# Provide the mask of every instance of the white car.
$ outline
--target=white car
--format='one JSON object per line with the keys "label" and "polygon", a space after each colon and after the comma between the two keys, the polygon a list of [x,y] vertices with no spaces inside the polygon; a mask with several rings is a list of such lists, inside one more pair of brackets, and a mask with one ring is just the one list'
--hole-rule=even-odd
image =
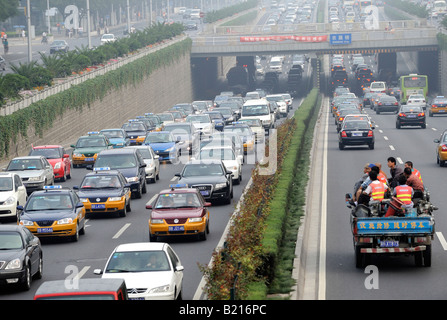
{"label": "white car", "polygon": [[182,295],[183,274],[184,268],[181,263],[179,258],[169,244],[160,242],[143,242],[139,243],[132,243],[122,244],[116,247],[110,256],[105,266],[105,270],[97,269],[94,270],[94,274],[101,275],[102,278],[119,278],[124,279],[127,287],[129,299],[134,300],[172,300],[181,299]]}
{"label": "white car", "polygon": [[255,135],[257,145],[258,144],[263,143],[265,140],[265,130],[260,120],[258,119],[246,119],[242,120],[239,120],[239,122],[243,122],[250,126],[251,129]]}
{"label": "white car", "polygon": [[101,42],[101,44],[103,44],[111,42],[115,42],[117,39],[114,34],[103,34],[100,40]]}
{"label": "white car", "polygon": [[239,184],[242,179],[242,164],[243,158],[241,155],[237,156],[234,150],[231,146],[224,146],[220,147],[212,146],[208,147],[204,146],[200,151],[198,155],[197,159],[202,160],[212,159],[215,160],[222,160],[227,170],[230,170],[232,173],[232,179],[235,184]]}
{"label": "white car", "polygon": [[2,172],[0,175],[0,218],[15,218],[18,222],[18,213],[17,209],[16,209],[18,205],[23,206],[26,204],[27,196],[26,189],[22,182],[20,177],[16,174],[11,172]]}
{"label": "white car", "polygon": [[209,136],[213,134],[214,133],[215,125],[208,114],[197,114],[193,115],[188,115],[185,119],[186,122],[191,122],[195,128],[199,131],[201,135],[205,136]]}
{"label": "white car", "polygon": [[277,105],[279,110],[279,113],[284,116],[287,116],[289,109],[289,107],[282,94],[276,94],[272,95],[268,95],[265,97],[268,101],[272,101],[276,102]]}
{"label": "white car", "polygon": [[418,105],[423,106],[421,107],[426,108],[426,100],[423,94],[411,94],[408,99],[407,102],[407,104]]}
{"label": "white car", "polygon": [[274,127],[275,117],[273,110],[272,110],[270,102],[265,99],[252,99],[254,100],[249,100],[245,102],[242,108],[240,120],[247,119],[259,119],[265,129],[270,129]]}
{"label": "white car", "polygon": [[146,177],[146,183],[150,182],[154,183],[159,180],[160,166],[159,155],[156,155],[152,148],[148,145],[137,145],[133,146],[128,146],[124,148],[133,148],[139,150],[143,158],[143,160],[146,165],[145,169]]}
{"label": "white car", "polygon": [[383,92],[381,93],[386,93],[387,87],[386,88],[386,83],[381,81],[375,81],[370,84],[370,92],[373,93],[378,93]]}

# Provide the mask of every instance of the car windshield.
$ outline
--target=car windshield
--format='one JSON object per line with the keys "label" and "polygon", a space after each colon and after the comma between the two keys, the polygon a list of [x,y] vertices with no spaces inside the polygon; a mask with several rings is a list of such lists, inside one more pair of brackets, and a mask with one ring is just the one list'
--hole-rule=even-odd
{"label": "car windshield", "polygon": [[65,42],[60,40],[57,40],[53,42],[53,45],[56,46],[61,46],[65,45]]}
{"label": "car windshield", "polygon": [[222,119],[222,114],[220,113],[215,112],[217,113],[208,113],[209,116],[212,120],[217,119]]}
{"label": "car windshield", "polygon": [[244,120],[240,120],[238,121],[243,122],[245,123],[251,127],[262,127],[262,124],[260,120],[258,119],[242,119]]}
{"label": "car windshield", "polygon": [[201,203],[196,193],[166,193],[164,194],[160,194],[154,206],[155,209],[162,209],[183,208],[194,208],[201,207]]}
{"label": "car windshield", "polygon": [[135,167],[137,164],[137,162],[134,155],[132,154],[119,154],[113,153],[115,154],[100,155],[102,154],[99,155],[95,163],[95,168],[99,168],[108,167],[112,169],[116,169],[131,168]]}
{"label": "car windshield", "polygon": [[343,128],[345,130],[351,130],[366,129],[370,129],[370,126],[368,122],[364,121],[346,121]]}
{"label": "car windshield", "polygon": [[219,107],[218,110],[222,115],[227,116],[231,116],[233,115],[233,111],[229,108],[223,108]]}
{"label": "car windshield", "polygon": [[219,149],[213,148],[214,149],[209,149],[201,150],[200,153],[199,158],[202,159],[206,159],[225,160],[235,160],[235,155],[232,149],[226,148]]}
{"label": "car windshield", "polygon": [[13,159],[9,164],[6,171],[13,171],[32,170],[39,170],[43,169],[42,163],[40,159]]}
{"label": "car windshield", "polygon": [[130,123],[123,124],[122,129],[124,129],[126,131],[146,131],[146,129],[143,123],[134,123],[130,122]]}
{"label": "car windshield", "polygon": [[174,121],[174,116],[172,114],[168,113],[161,113],[163,114],[158,114],[158,117],[163,121]]}
{"label": "car windshield", "polygon": [[402,105],[401,112],[423,112],[422,108],[417,106],[410,106],[404,105],[403,107]]}
{"label": "car windshield", "polygon": [[33,196],[28,200],[26,204],[25,211],[28,212],[46,210],[50,211],[53,210],[73,210],[73,204],[71,198],[68,194],[49,193],[47,194],[40,194]]}
{"label": "car windshield", "polygon": [[191,129],[190,125],[167,125],[169,126],[165,126],[163,130],[166,131],[172,132],[174,135],[174,136],[178,134],[182,135],[191,133]]}
{"label": "car windshield", "polygon": [[224,175],[224,173],[221,165],[219,164],[187,164],[189,165],[185,165],[182,175],[184,177],[208,176],[211,175],[215,176],[219,176]]}
{"label": "car windshield", "polygon": [[224,132],[230,131],[241,135],[244,136],[250,136],[251,134],[251,132],[249,128],[248,127],[234,126],[228,126],[224,127]]}
{"label": "car windshield", "polygon": [[187,122],[200,123],[211,123],[210,117],[207,115],[189,115],[191,116],[187,116],[185,121]]}
{"label": "car windshield", "polygon": [[142,155],[143,159],[152,159],[152,155],[148,147],[143,147],[145,148],[137,148],[135,149],[139,150],[140,154]]}
{"label": "car windshield", "polygon": [[80,138],[77,143],[76,146],[76,148],[82,148],[101,147],[106,147],[106,143],[104,139],[103,138],[87,137],[85,138]]}
{"label": "car windshield", "polygon": [[160,117],[156,116],[148,116],[147,118],[151,120],[154,124],[158,125],[162,122],[161,121]]}
{"label": "car windshield", "polygon": [[103,130],[105,131],[101,131],[101,133],[110,139],[111,138],[125,138],[124,133],[120,130]]}
{"label": "car windshield", "polygon": [[62,158],[62,154],[60,149],[58,148],[38,148],[32,150],[29,155],[32,156],[39,156],[41,155],[48,159],[57,159]]}
{"label": "car windshield", "polygon": [[282,95],[280,96],[268,96],[265,98],[269,101],[281,102],[281,101],[285,102],[283,97]]}
{"label": "car windshield", "polygon": [[0,235],[0,250],[18,250],[23,248],[23,242],[21,237],[19,233],[15,232],[11,231],[13,232],[1,232]]}
{"label": "car windshield", "polygon": [[106,34],[101,38],[109,40],[110,39],[114,39],[114,35],[108,34]]}
{"label": "car windshield", "polygon": [[145,143],[163,143],[174,142],[174,139],[173,139],[171,134],[169,133],[156,133],[152,134],[149,134],[146,136]]}
{"label": "car windshield", "polygon": [[97,175],[87,176],[85,177],[81,184],[81,189],[90,189],[111,188],[119,188],[122,186],[118,176],[114,175],[107,175],[99,174],[101,175]]}
{"label": "car windshield", "polygon": [[269,115],[270,111],[268,105],[251,105],[249,106],[243,106],[242,111],[242,115],[245,116],[254,116]]}
{"label": "car windshield", "polygon": [[169,271],[171,269],[169,261],[164,251],[126,251],[124,252],[114,252],[106,268],[105,273],[135,272]]}
{"label": "car windshield", "polygon": [[12,191],[13,189],[13,182],[12,177],[0,177],[0,192],[3,191]]}

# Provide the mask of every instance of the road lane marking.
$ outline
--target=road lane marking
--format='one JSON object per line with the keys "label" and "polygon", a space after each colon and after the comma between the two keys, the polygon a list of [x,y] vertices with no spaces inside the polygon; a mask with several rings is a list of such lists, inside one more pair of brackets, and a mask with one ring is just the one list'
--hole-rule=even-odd
{"label": "road lane marking", "polygon": [[384,136],[384,140],[388,140],[387,141],[389,140],[387,136]]}
{"label": "road lane marking", "polygon": [[430,128],[434,131],[437,131],[437,129],[435,128]]}
{"label": "road lane marking", "polygon": [[398,164],[403,164],[403,162],[400,157],[396,157],[396,160],[400,163]]}
{"label": "road lane marking", "polygon": [[391,145],[389,145],[389,148],[394,151],[396,149]]}
{"label": "road lane marking", "polygon": [[151,205],[158,195],[159,194],[155,194],[146,204],[147,205]]}
{"label": "road lane marking", "polygon": [[119,238],[124,231],[132,224],[130,223],[126,223],[113,237],[113,239],[115,239]]}
{"label": "road lane marking", "polygon": [[178,179],[177,175],[176,177],[175,175],[170,181],[172,182]]}
{"label": "road lane marking", "polygon": [[85,266],[80,272],[75,275],[73,279],[80,279],[90,268],[90,266]]}
{"label": "road lane marking", "polygon": [[436,232],[436,234],[442,246],[445,251],[447,250],[447,242],[442,233],[440,232]]}

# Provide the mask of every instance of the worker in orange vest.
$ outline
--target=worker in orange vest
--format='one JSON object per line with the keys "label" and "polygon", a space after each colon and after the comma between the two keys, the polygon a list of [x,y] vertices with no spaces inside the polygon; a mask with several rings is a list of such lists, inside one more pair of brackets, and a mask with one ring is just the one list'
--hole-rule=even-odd
{"label": "worker in orange vest", "polygon": [[412,176],[413,175],[419,178],[421,181],[422,183],[422,179],[420,171],[414,168],[413,165],[412,161],[406,161],[404,165],[406,167],[407,167],[411,168],[412,172]]}
{"label": "worker in orange vest", "polygon": [[378,179],[378,173],[375,171],[371,170],[369,174],[369,179],[370,177],[371,182],[363,192],[364,194],[369,195],[372,200],[382,201],[384,199],[385,193],[388,188],[388,186],[384,183],[379,180]]}
{"label": "worker in orange vest", "polygon": [[[412,198],[414,193],[413,188],[405,184],[407,179],[405,175],[401,175],[398,180],[399,184],[399,185],[394,188],[393,195],[394,196],[403,203],[401,207],[401,209],[413,209],[413,205]],[[385,216],[386,217],[394,215],[394,211],[389,209],[388,210]]]}

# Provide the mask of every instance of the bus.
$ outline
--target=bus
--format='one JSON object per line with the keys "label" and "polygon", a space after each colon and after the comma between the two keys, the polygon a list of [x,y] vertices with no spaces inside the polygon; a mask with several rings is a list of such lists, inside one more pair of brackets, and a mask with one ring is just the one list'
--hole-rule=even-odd
{"label": "bus", "polygon": [[411,74],[402,76],[399,78],[400,89],[401,91],[400,95],[400,99],[401,103],[406,103],[408,97],[412,94],[423,94],[427,98],[428,86],[428,78],[426,75]]}

